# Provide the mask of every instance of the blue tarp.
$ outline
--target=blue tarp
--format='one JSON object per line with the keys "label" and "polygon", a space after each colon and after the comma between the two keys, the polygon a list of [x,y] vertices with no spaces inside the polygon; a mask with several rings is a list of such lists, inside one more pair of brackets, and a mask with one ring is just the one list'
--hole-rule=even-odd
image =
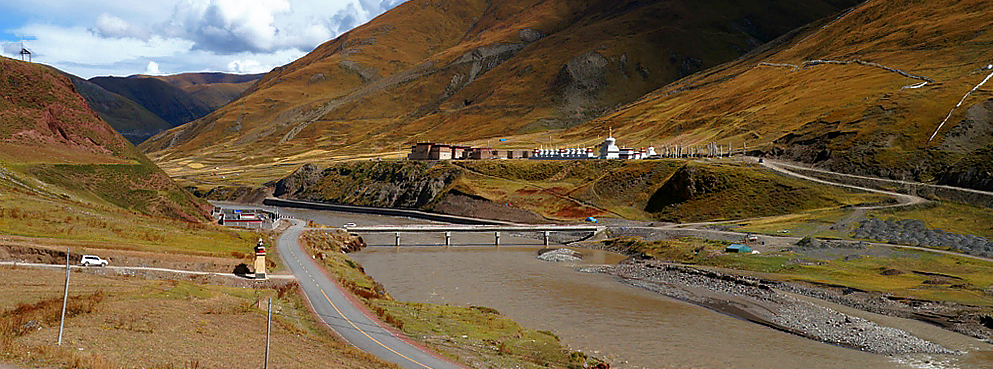
{"label": "blue tarp", "polygon": [[732,244],[726,248],[726,252],[735,253],[751,253],[752,250],[749,246],[741,244]]}
{"label": "blue tarp", "polygon": [[587,222],[591,222],[596,223],[597,221],[597,219],[593,217],[588,217],[585,219]]}

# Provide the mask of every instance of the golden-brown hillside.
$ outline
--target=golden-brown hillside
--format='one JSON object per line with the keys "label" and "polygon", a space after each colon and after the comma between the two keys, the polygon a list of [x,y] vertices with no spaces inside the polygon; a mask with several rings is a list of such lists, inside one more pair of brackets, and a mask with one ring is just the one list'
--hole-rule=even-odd
{"label": "golden-brown hillside", "polygon": [[689,1],[467,0],[443,2],[412,0],[319,47],[305,57],[269,73],[237,101],[201,119],[152,138],[140,147],[173,175],[190,175],[204,181],[213,168],[237,168],[255,176],[246,182],[256,183],[286,175],[296,164],[364,154],[377,156],[390,151],[395,156],[404,144],[419,140],[468,141],[514,136],[513,144],[529,148],[547,139],[545,134],[581,124],[677,79],[736,58],[793,29],[852,6],[855,1]]}
{"label": "golden-brown hillside", "polygon": [[[898,1],[871,0],[841,17],[779,41],[766,51],[673,83],[601,119],[568,132],[565,136],[577,139],[595,134],[604,127],[613,126],[618,135],[635,144],[688,144],[717,141],[739,149],[744,141],[750,148],[843,171],[936,182],[993,190],[989,160],[993,135],[993,83],[987,83],[963,100],[963,96],[991,75],[989,47],[993,40],[993,13],[987,11],[988,3],[980,0]],[[947,123],[938,131],[937,127],[948,117]],[[951,111],[961,100],[962,106]]]}

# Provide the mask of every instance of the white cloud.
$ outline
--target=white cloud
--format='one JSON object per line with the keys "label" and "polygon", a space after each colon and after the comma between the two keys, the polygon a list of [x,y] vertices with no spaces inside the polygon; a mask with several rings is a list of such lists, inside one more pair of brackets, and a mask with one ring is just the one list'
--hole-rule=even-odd
{"label": "white cloud", "polygon": [[81,28],[65,28],[49,25],[29,25],[16,32],[34,39],[27,42],[32,50],[45,57],[36,60],[50,64],[68,63],[89,64],[111,64],[135,58],[153,58],[173,55],[189,51],[194,44],[190,41],[178,38],[163,38],[159,36],[152,36],[147,41],[133,38],[105,38],[101,37]]}
{"label": "white cloud", "polygon": [[267,72],[272,69],[272,66],[263,66],[259,61],[251,59],[245,60],[237,60],[231,61],[228,65],[228,71],[235,73],[260,73]]}
{"label": "white cloud", "polygon": [[135,38],[144,40],[148,40],[150,36],[149,30],[132,25],[120,18],[103,12],[97,19],[93,28],[89,29],[95,34],[105,38]]}
{"label": "white cloud", "polygon": [[149,61],[147,65],[145,70],[145,74],[152,75],[157,75],[161,74],[159,66],[159,64],[153,61]]}
{"label": "white cloud", "polygon": [[182,37],[195,41],[195,48],[225,53],[244,51],[273,51],[276,47],[276,40],[279,35],[279,29],[274,26],[275,16],[290,13],[290,3],[284,0],[184,0],[176,4],[170,21],[162,25],[162,30],[168,34]]}
{"label": "white cloud", "polygon": [[[406,0],[168,0],[149,2],[135,7],[133,0],[67,0],[13,1],[9,8],[31,16],[29,23],[8,31],[23,39],[36,56],[36,60],[84,77],[96,75],[127,75],[148,71],[153,60],[162,70],[175,72],[212,70],[245,73],[263,72],[295,60],[319,45],[401,3]],[[4,43],[4,54],[15,57],[9,50],[14,47]],[[17,39],[2,40],[16,43]]]}

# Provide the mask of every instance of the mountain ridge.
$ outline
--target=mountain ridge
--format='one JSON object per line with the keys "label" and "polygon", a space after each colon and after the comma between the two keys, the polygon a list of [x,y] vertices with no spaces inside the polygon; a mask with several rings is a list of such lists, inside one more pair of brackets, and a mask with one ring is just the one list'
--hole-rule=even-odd
{"label": "mountain ridge", "polygon": [[[267,74],[236,102],[201,119],[163,133],[143,143],[140,148],[174,174],[190,163],[212,167],[222,163],[246,167],[261,166],[268,157],[276,163],[331,159],[335,155],[383,153],[401,154],[396,145],[419,140],[462,142],[505,136],[517,137],[514,142],[534,148],[546,140],[544,134],[579,125],[681,77],[734,59],[790,30],[847,8],[855,1],[811,1],[798,5],[785,1],[709,2],[705,4],[660,1],[588,2],[567,0],[486,2],[471,0],[439,3],[417,0],[404,4],[347,33],[320,46],[306,56]],[[232,163],[235,152],[246,153]]]}

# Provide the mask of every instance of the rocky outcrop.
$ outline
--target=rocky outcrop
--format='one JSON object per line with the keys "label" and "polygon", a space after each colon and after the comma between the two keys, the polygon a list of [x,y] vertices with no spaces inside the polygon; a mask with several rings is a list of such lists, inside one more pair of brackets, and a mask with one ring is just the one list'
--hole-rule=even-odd
{"label": "rocky outcrop", "polygon": [[273,196],[280,197],[289,194],[293,194],[303,190],[305,186],[311,185],[317,181],[320,177],[320,170],[316,165],[310,164],[305,164],[286,177],[276,182]]}
{"label": "rocky outcrop", "polygon": [[266,198],[271,195],[272,188],[266,187],[254,187],[240,186],[236,187],[230,186],[223,186],[212,188],[205,192],[195,187],[188,187],[185,189],[197,197],[208,200],[234,202],[248,204],[259,204]]}
{"label": "rocky outcrop", "polygon": [[723,186],[723,182],[719,177],[707,174],[700,173],[696,167],[684,166],[675,172],[669,180],[651,196],[645,210],[651,213],[659,212],[665,207],[681,203],[698,197],[704,194],[716,191]]}
{"label": "rocky outcrop", "polygon": [[289,176],[275,183],[274,197],[290,199],[380,207],[417,209],[433,203],[458,176],[460,172],[458,168],[450,165],[428,162],[363,162],[361,163],[346,163],[330,167],[319,172],[315,166],[309,164],[302,167]]}
{"label": "rocky outcrop", "polygon": [[457,190],[451,190],[442,195],[436,203],[432,206],[431,210],[441,213],[468,217],[490,219],[515,222],[520,223],[542,223],[546,220],[541,216],[529,210],[517,208],[506,204],[497,203],[481,197],[463,193]]}

